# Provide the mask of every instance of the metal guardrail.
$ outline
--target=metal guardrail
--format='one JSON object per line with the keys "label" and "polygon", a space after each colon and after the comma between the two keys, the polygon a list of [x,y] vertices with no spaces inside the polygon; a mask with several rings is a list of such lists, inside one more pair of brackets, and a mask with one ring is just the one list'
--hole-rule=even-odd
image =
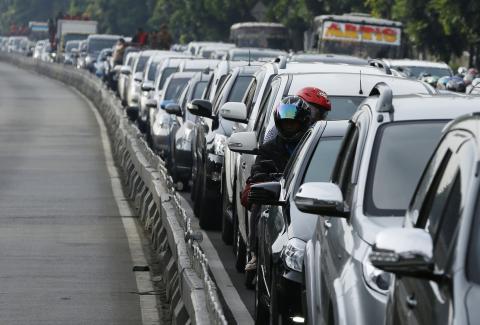
{"label": "metal guardrail", "polygon": [[76,88],[93,102],[103,117],[109,133],[114,156],[121,173],[127,196],[131,201],[144,227],[150,233],[153,246],[163,262],[163,280],[167,286],[167,296],[171,306],[172,320],[174,324],[201,324],[226,325],[227,321],[218,294],[216,285],[210,274],[208,261],[199,244],[202,240],[202,233],[192,225],[192,221],[182,206],[179,195],[176,191],[173,180],[166,169],[165,164],[148,146],[137,127],[129,122],[116,95],[107,89],[99,79],[84,71],[77,70],[67,66],[36,61],[29,58],[14,56],[0,52],[0,59],[37,72],[61,81]]}

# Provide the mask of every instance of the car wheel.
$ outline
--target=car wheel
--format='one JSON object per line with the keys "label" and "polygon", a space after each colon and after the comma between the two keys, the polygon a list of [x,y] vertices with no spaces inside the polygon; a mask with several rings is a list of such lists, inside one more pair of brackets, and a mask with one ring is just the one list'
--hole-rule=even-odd
{"label": "car wheel", "polygon": [[257,277],[255,287],[255,324],[260,325],[269,324],[269,311],[264,301],[265,297],[265,293],[264,282],[263,280],[259,279],[260,269],[260,263],[257,263],[257,267],[256,276]]}
{"label": "car wheel", "polygon": [[[233,241],[233,226],[231,220],[233,220],[233,204],[230,204],[227,191],[223,186],[222,188],[222,239],[226,245],[231,245]],[[223,173],[222,180],[222,184],[226,184],[226,177]]]}

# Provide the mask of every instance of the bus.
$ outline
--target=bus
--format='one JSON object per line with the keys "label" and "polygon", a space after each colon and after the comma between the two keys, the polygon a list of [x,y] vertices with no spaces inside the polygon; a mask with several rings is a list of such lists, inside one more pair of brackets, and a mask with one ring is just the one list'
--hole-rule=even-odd
{"label": "bus", "polygon": [[373,17],[367,14],[357,13],[339,15],[323,15],[315,17],[313,23],[313,29],[309,36],[307,33],[305,42],[308,51],[315,50],[321,53],[343,54],[366,58],[398,58],[403,56],[403,26],[401,22]]}

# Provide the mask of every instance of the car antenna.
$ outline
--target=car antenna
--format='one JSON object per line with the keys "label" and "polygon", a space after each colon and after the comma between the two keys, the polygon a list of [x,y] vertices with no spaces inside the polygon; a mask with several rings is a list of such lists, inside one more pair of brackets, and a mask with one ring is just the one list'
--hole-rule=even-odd
{"label": "car antenna", "polygon": [[363,95],[362,84],[362,73],[360,69],[360,74],[359,83],[360,87],[359,92],[360,95]]}

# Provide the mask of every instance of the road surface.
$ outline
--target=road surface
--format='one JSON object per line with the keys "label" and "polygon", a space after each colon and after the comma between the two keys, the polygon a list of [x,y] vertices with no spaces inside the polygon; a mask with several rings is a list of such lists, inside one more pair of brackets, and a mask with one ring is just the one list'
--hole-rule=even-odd
{"label": "road surface", "polygon": [[137,290],[127,238],[114,197],[108,172],[106,166],[99,128],[94,115],[83,98],[63,84],[0,62],[0,324],[142,324],[139,297],[131,293]]}

